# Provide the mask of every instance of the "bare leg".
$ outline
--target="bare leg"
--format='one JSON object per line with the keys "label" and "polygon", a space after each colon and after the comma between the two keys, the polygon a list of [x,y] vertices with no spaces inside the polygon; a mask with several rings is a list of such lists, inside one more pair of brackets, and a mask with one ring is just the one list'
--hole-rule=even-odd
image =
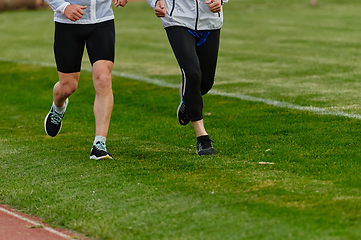
{"label": "bare leg", "polygon": [[79,76],[80,78],[80,72],[72,73],[64,73],[58,72],[59,77],[59,81],[54,85],[53,92],[53,100],[56,106],[59,107],[63,106],[64,103],[67,98],[74,92],[75,92],[78,86]]}
{"label": "bare leg", "polygon": [[80,74],[79,72],[75,73],[63,73],[59,72],[59,81],[54,85],[53,92],[53,100],[54,102],[51,109],[45,118],[44,123],[45,131],[49,136],[54,137],[61,131],[62,121],[66,107],[64,104],[67,99],[77,88]]}
{"label": "bare leg", "polygon": [[113,105],[114,101],[112,89],[112,82],[111,75],[113,64],[111,61],[101,60],[93,63],[93,82],[96,93],[94,105],[94,113],[96,124],[96,136],[100,136],[107,137]]}
{"label": "bare leg", "polygon": [[197,121],[191,121],[197,136],[197,154],[200,155],[212,155],[216,153],[216,152],[212,145],[212,142],[206,131],[204,127],[203,120],[204,119]]}
{"label": "bare leg", "polygon": [[191,121],[192,124],[196,133],[197,138],[198,137],[201,136],[208,135],[204,127],[203,118],[202,120],[196,121]]}

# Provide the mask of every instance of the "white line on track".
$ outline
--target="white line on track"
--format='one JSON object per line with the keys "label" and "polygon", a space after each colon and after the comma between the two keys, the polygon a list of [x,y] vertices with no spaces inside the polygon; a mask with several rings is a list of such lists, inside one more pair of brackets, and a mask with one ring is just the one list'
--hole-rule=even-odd
{"label": "white line on track", "polygon": [[[327,110],[322,108],[310,106],[302,106],[286,102],[269,99],[265,99],[237,93],[232,93],[224,92],[216,90],[210,90],[209,94],[229,97],[236,98],[243,100],[255,102],[260,102],[277,107],[293,109],[297,110],[306,111],[321,115],[329,115],[345,117],[359,119],[361,119],[361,115],[357,114],[351,114],[343,112],[338,110],[334,111]],[[168,83],[163,80],[144,77],[126,73],[122,73],[113,70],[112,74],[115,76],[127,78],[135,80],[152,84],[163,87],[175,88],[178,89],[180,84],[174,84]],[[35,65],[43,66],[48,67],[55,67],[55,65],[51,63],[37,62],[28,61],[24,60],[17,60],[2,58],[0,56],[0,61],[6,61],[15,63]],[[92,72],[91,68],[82,68],[83,72],[84,71]]]}
{"label": "white line on track", "polygon": [[0,206],[0,211],[1,211],[19,219],[26,221],[36,226],[43,226],[42,229],[44,229],[50,232],[66,239],[71,239],[71,237],[67,235],[57,231],[51,228],[47,227],[46,227],[42,224],[38,223],[27,218],[19,215],[4,208]]}

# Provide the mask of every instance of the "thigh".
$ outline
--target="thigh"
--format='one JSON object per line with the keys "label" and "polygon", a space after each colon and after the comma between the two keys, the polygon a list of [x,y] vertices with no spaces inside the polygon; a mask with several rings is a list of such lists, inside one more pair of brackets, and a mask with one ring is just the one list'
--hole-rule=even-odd
{"label": "thigh", "polygon": [[64,91],[70,93],[74,92],[78,88],[78,84],[80,76],[80,72],[68,73],[66,73],[58,72],[59,80],[59,85],[62,89]]}
{"label": "thigh", "polygon": [[208,80],[213,82],[215,74],[217,62],[219,46],[220,36],[220,30],[212,30],[207,39],[201,46],[197,47],[197,53],[200,64],[202,75],[202,80]]}
{"label": "thigh", "polygon": [[183,69],[187,72],[194,70],[194,69],[199,70],[199,64],[198,57],[196,51],[196,39],[186,28],[182,27],[169,27],[165,29],[171,46],[179,65]]}
{"label": "thigh", "polygon": [[56,22],[55,25],[54,48],[54,53],[58,71],[64,73],[71,73],[80,72],[81,67],[81,63],[84,49],[85,41],[80,34],[80,26],[77,24],[65,24]]}
{"label": "thigh", "polygon": [[87,39],[86,44],[87,49],[90,61],[92,65],[97,61],[102,60],[106,60],[114,62],[115,54],[115,35],[114,20],[107,21],[95,24],[94,25],[91,33]]}

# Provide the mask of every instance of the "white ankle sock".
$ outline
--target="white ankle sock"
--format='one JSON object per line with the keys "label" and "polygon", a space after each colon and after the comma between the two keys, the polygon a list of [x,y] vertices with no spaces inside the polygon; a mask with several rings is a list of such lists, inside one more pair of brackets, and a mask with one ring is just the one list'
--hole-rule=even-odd
{"label": "white ankle sock", "polygon": [[95,141],[94,139],[93,145],[94,145],[98,142],[102,142],[105,146],[106,139],[107,138],[100,135],[97,136],[95,136]]}
{"label": "white ankle sock", "polygon": [[66,109],[68,103],[68,99],[66,99],[66,100],[63,105],[64,106],[58,107],[56,106],[54,102],[53,101],[53,106],[56,112],[60,113],[64,113]]}

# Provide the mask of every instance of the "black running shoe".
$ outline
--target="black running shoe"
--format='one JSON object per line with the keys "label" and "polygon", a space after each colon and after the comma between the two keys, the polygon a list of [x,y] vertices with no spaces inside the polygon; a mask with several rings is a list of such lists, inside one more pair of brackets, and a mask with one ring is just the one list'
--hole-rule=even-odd
{"label": "black running shoe", "polygon": [[111,159],[113,158],[111,154],[107,152],[106,146],[103,143],[99,142],[98,142],[94,145],[93,145],[90,156],[90,159],[96,160],[107,159]]}
{"label": "black running shoe", "polygon": [[[48,135],[52,137],[54,137],[60,132],[62,125],[62,121],[65,112],[63,113],[59,113],[55,111],[54,107],[52,107],[50,111],[45,118],[44,123],[45,130]],[[67,106],[68,102],[68,99],[67,99],[64,104]]]}
{"label": "black running shoe", "polygon": [[216,152],[212,145],[212,141],[213,142],[210,138],[209,140],[203,142],[197,141],[197,154],[200,155],[211,155],[216,154]]}
{"label": "black running shoe", "polygon": [[182,87],[183,85],[182,83],[180,86],[179,92],[181,100],[180,104],[177,110],[177,116],[178,120],[181,125],[187,125],[190,121],[186,116],[186,107],[183,101]]}

